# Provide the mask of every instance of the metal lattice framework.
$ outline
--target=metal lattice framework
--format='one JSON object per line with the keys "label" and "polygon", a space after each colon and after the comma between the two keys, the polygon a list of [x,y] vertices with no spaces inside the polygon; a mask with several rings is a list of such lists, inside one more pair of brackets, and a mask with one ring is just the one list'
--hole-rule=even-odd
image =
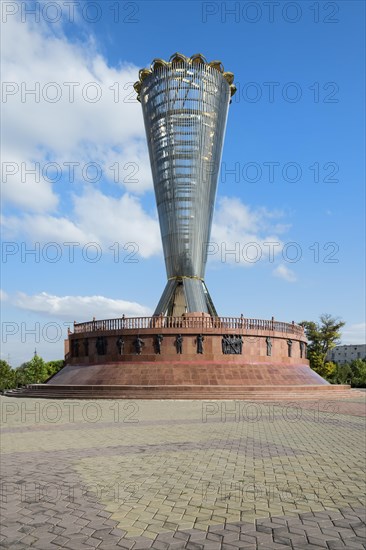
{"label": "metal lattice framework", "polygon": [[134,85],[142,106],[151,164],[168,281],[154,314],[180,315],[187,312],[204,312],[213,315],[217,314],[204,282],[205,269],[207,258],[207,244],[209,240],[229,102],[234,90],[232,73],[224,73],[220,62],[207,63],[200,54],[189,58],[176,53],[168,64],[161,60],[154,60],[151,70],[145,69],[140,72],[140,81]]}

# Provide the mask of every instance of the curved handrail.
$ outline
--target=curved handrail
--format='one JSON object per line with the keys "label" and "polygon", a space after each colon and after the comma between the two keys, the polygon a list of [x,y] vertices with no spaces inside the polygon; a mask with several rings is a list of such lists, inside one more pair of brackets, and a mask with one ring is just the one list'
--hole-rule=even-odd
{"label": "curved handrail", "polygon": [[76,334],[99,331],[106,331],[125,330],[169,328],[181,329],[191,328],[214,329],[242,329],[247,331],[254,330],[265,330],[282,332],[301,336],[305,335],[303,327],[294,323],[287,323],[274,320],[253,319],[241,317],[211,317],[202,315],[202,317],[194,316],[171,317],[167,316],[139,317],[122,317],[111,319],[95,320],[79,323],[74,323],[74,333]]}

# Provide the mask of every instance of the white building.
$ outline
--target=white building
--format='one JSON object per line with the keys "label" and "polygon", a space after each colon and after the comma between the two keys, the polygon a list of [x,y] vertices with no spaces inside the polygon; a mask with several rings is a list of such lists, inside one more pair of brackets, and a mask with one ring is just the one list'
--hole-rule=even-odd
{"label": "white building", "polygon": [[341,364],[344,363],[349,363],[353,360],[358,359],[366,359],[366,344],[360,344],[358,345],[338,345],[328,352],[327,357],[327,361],[330,361]]}

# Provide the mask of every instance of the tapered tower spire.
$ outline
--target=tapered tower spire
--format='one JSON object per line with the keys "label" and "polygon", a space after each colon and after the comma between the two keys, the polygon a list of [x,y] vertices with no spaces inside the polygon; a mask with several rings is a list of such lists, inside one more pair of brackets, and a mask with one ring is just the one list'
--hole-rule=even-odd
{"label": "tapered tower spire", "polygon": [[216,316],[216,311],[204,281],[205,268],[207,259],[207,245],[209,241],[228,109],[231,96],[236,92],[233,73],[225,72],[220,61],[207,62],[200,53],[188,58],[176,52],[168,62],[160,59],[154,59],[150,69],[142,69],[134,86],[142,106],[162,239],[168,281],[154,315],[180,315],[187,312],[201,312]]}

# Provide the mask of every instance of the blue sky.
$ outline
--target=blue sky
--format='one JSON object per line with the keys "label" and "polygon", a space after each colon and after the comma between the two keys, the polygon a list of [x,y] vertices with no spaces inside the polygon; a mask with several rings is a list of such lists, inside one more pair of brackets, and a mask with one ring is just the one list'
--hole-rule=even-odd
{"label": "blue sky", "polygon": [[149,315],[154,310],[166,281],[141,109],[131,92],[139,71],[157,57],[167,59],[176,51],[189,55],[202,52],[208,60],[220,59],[227,70],[234,72],[238,91],[230,106],[206,276],[206,282],[220,315],[271,318],[287,321],[316,320],[324,311],[340,317],[347,323],[343,333],[343,344],[365,342],[364,303],[364,86],[365,52],[364,2],[351,2],[81,2],[59,2],[2,2],[3,97],[2,102],[3,235],[2,262],[2,356],[16,366],[31,357],[35,348],[46,359],[61,358],[68,325],[74,321],[130,315]]}

